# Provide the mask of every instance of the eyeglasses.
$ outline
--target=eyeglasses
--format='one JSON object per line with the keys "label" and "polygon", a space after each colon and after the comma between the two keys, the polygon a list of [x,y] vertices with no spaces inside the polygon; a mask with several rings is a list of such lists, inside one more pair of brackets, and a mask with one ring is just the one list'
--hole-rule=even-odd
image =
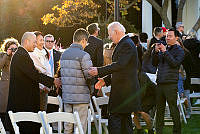
{"label": "eyeglasses", "polygon": [[55,41],[46,40],[45,42],[52,43]]}

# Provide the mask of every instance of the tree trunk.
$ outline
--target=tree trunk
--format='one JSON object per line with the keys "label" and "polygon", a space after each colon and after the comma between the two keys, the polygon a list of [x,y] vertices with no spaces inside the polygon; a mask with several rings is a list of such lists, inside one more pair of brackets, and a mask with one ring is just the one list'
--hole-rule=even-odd
{"label": "tree trunk", "polygon": [[166,28],[169,29],[172,27],[172,26],[167,16],[167,14],[165,15],[161,15],[161,17]]}
{"label": "tree trunk", "polygon": [[177,22],[182,22],[183,10],[186,0],[180,0],[179,4],[178,5],[178,9],[177,18]]}
{"label": "tree trunk", "polygon": [[160,16],[166,28],[169,28],[173,25],[171,25],[169,20],[167,16],[168,2],[168,0],[165,0],[163,3],[163,7],[161,8],[155,0],[147,0],[154,8],[156,10]]}
{"label": "tree trunk", "polygon": [[192,29],[196,31],[197,32],[199,30],[200,26],[200,17],[199,17],[195,25],[194,25]]}

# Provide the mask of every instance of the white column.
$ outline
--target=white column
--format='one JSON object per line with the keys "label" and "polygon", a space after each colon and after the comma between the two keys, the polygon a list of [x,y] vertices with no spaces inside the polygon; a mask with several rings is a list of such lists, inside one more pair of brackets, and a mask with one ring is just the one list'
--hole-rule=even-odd
{"label": "white column", "polygon": [[[200,16],[200,0],[198,0],[198,12],[197,16]],[[198,38],[200,41],[200,28],[197,33]]]}
{"label": "white column", "polygon": [[142,32],[146,32],[147,33],[149,38],[153,37],[152,36],[152,7],[150,3],[146,0],[142,0]]}
{"label": "white column", "polygon": [[184,7],[183,12],[183,16],[184,32],[187,34],[189,32],[196,22],[198,18],[200,15],[200,0],[187,0]]}

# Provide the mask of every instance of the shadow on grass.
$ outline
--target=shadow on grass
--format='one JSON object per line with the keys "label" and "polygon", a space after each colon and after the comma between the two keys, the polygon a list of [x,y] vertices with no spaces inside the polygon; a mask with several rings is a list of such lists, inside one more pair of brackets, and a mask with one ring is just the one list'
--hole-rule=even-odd
{"label": "shadow on grass", "polygon": [[[182,121],[182,134],[200,134],[200,115],[191,115],[191,118],[187,120],[189,122],[186,124],[185,125]],[[163,132],[163,134],[173,134],[172,131],[172,126],[165,126]],[[92,126],[92,134],[97,134],[94,126]]]}

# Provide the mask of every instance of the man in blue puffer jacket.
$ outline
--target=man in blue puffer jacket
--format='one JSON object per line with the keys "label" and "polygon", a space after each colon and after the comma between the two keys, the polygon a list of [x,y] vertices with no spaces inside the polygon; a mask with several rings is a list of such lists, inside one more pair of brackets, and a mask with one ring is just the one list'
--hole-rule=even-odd
{"label": "man in blue puffer jacket", "polygon": [[155,48],[152,55],[153,57],[152,61],[153,65],[158,67],[157,78],[157,98],[157,104],[156,129],[156,133],[158,134],[162,134],[163,125],[166,102],[166,100],[169,106],[170,110],[170,111],[174,124],[173,130],[173,134],[181,134],[181,129],[180,116],[179,111],[177,105],[177,84],[179,76],[179,70],[182,60],[183,62],[184,56],[184,51],[180,46],[176,44],[176,36],[179,32],[173,28],[169,30],[166,38],[167,42],[167,46],[166,47],[162,44],[156,44]]}

